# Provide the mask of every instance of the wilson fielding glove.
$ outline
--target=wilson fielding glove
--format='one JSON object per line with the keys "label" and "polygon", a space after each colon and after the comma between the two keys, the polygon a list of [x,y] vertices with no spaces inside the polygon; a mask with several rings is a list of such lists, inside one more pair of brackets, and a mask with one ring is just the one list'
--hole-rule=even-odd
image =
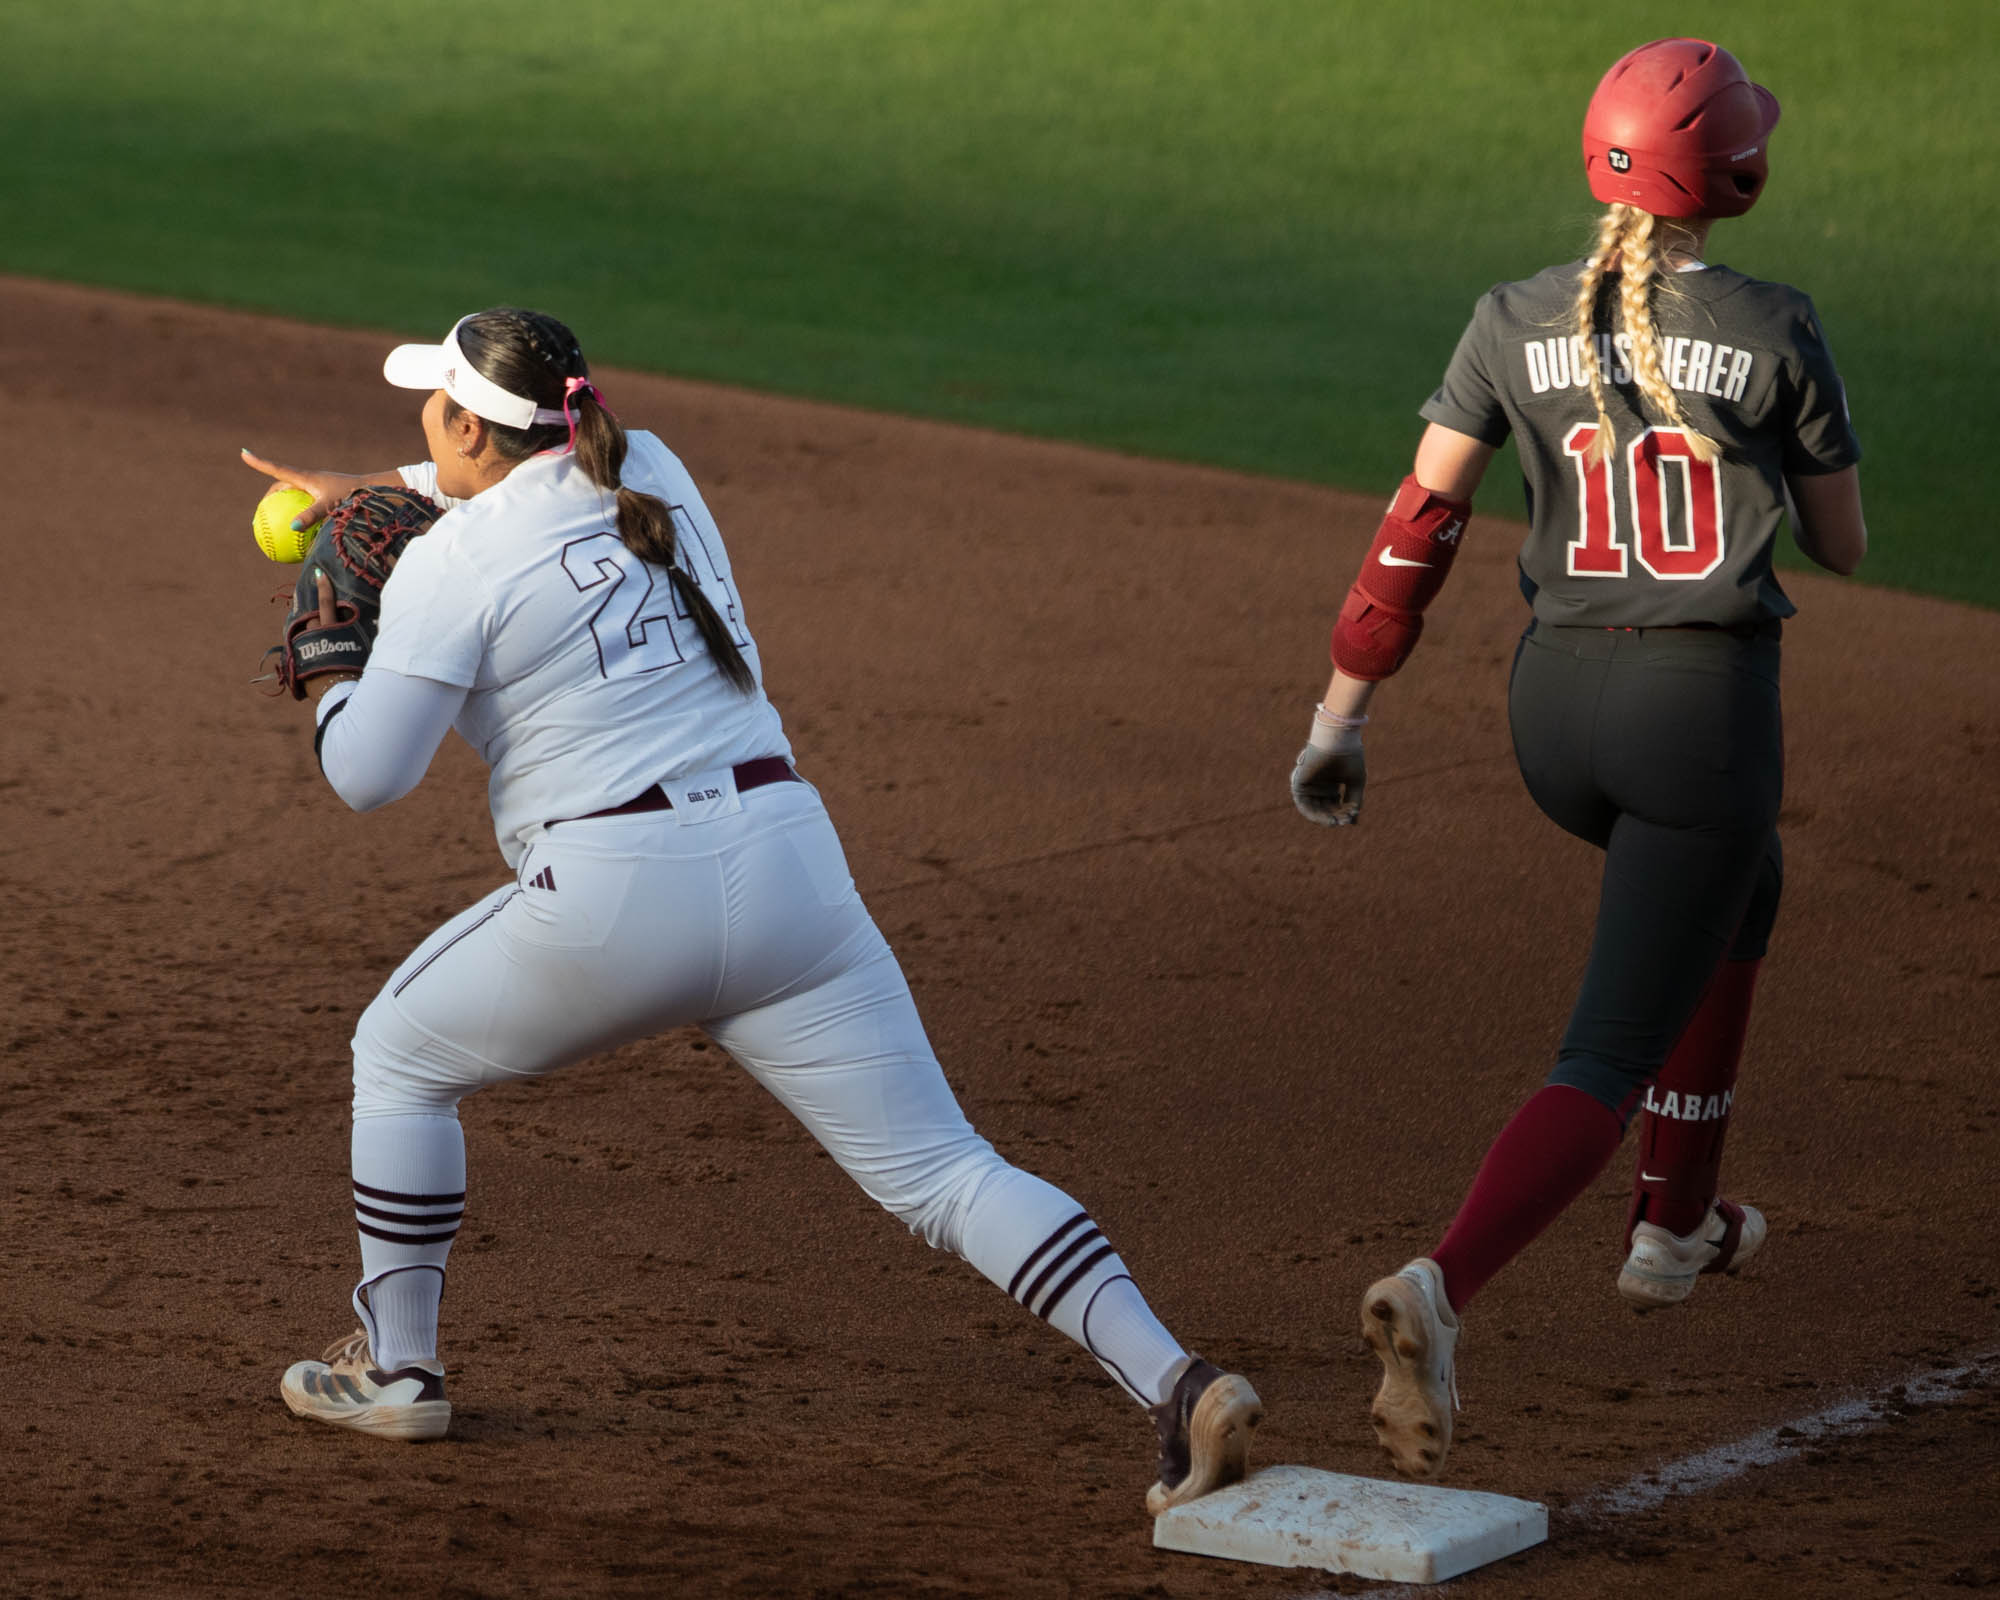
{"label": "wilson fielding glove", "polygon": [[[276,657],[273,679],[296,700],[305,700],[309,681],[324,676],[360,673],[364,668],[378,630],[382,589],[391,570],[410,540],[426,532],[442,513],[434,501],[405,488],[364,485],[331,509],[304,559],[282,641],[265,658]],[[335,618],[330,625],[322,618],[317,579],[322,573],[329,579],[335,602]]]}

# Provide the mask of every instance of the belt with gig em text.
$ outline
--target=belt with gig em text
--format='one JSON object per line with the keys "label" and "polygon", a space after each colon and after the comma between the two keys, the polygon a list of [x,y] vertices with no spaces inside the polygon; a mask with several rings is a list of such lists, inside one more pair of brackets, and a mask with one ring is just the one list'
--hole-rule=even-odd
{"label": "belt with gig em text", "polygon": [[[784,758],[765,756],[733,767],[733,775],[738,793],[777,783],[804,781]],[[673,809],[671,800],[661,785],[655,784],[637,796],[623,803],[573,818],[553,819],[548,826],[563,822],[594,819]]]}

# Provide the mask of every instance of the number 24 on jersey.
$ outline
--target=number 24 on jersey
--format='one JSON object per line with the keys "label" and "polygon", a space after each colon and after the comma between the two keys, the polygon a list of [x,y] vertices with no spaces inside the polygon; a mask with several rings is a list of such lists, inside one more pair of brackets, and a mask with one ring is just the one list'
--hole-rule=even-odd
{"label": "number 24 on jersey", "polygon": [[[562,553],[562,566],[580,594],[610,586],[589,623],[597,644],[601,674],[606,678],[660,670],[686,660],[678,629],[692,621],[669,582],[656,582],[653,571],[613,533],[603,532],[567,544]],[[671,507],[682,560],[697,583],[704,581],[700,563],[707,563],[709,585],[720,592],[719,614],[739,648],[748,644],[737,594],[682,506]]]}

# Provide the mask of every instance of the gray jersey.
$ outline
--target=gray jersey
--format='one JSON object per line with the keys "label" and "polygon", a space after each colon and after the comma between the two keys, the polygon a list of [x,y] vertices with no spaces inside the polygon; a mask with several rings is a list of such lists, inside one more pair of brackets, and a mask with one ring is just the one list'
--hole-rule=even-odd
{"label": "gray jersey", "polygon": [[[1771,571],[1772,548],[1786,504],[1785,478],[1837,471],[1860,460],[1842,386],[1808,296],[1719,266],[1674,275],[1656,287],[1653,304],[1668,379],[1692,425],[1724,448],[1712,467],[1693,457],[1682,432],[1643,412],[1630,369],[1628,335],[1601,331],[1596,339],[1615,445],[1606,461],[1586,462],[1597,424],[1572,319],[1582,261],[1493,289],[1480,300],[1439,389],[1421,409],[1426,419],[1496,446],[1515,434],[1526,482],[1531,528],[1519,562],[1537,617],[1552,624],[1627,627],[1704,623],[1732,625],[1788,616],[1795,610]],[[1606,288],[1599,328],[1617,325],[1615,291]]]}

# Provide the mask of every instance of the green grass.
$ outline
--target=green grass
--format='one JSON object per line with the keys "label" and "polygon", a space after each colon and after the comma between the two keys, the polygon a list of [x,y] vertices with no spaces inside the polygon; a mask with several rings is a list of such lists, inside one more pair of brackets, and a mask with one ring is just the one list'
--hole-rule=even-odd
{"label": "green grass", "polygon": [[[1658,33],[1715,31],[1785,100],[1771,188],[1753,216],[1718,229],[1710,256],[1813,292],[1845,371],[1865,445],[1874,580],[2000,605],[1978,478],[1987,350],[2000,334],[1991,247],[2000,236],[2000,190],[1990,109],[2000,98],[1990,0],[1885,8],[1866,0],[1616,7],[1557,0],[1518,12],[1469,0],[657,0],[489,1],[471,10],[409,0],[247,5],[238,0],[0,0],[0,269],[429,334],[469,308],[505,301],[543,305],[570,320],[599,360],[1382,491],[1404,471],[1426,397],[1477,294],[1579,249],[1593,208],[1581,179],[1576,127],[1595,77],[1619,51]],[[1482,503],[1517,513],[1514,488],[1498,478]]]}

